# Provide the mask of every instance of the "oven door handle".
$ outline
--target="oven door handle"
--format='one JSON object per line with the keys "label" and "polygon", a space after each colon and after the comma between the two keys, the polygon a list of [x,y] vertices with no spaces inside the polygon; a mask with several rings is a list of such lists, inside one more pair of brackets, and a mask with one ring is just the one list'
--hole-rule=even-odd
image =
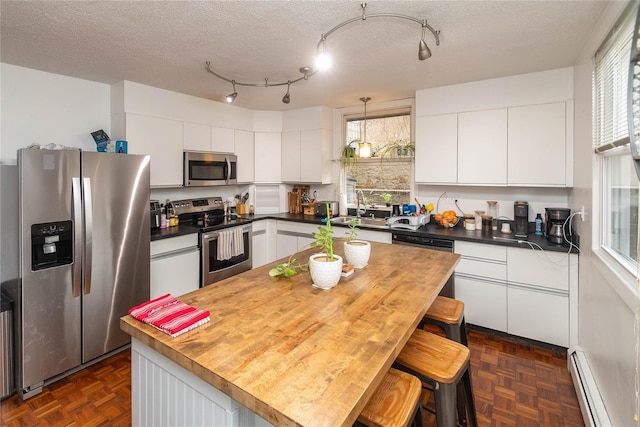
{"label": "oven door handle", "polygon": [[[218,238],[222,230],[217,230],[211,232],[203,233],[201,238],[203,242],[212,240]],[[242,226],[241,225],[243,234],[246,233],[251,233],[252,228],[251,225],[244,225],[246,226]],[[230,230],[236,227],[229,227],[223,230]]]}

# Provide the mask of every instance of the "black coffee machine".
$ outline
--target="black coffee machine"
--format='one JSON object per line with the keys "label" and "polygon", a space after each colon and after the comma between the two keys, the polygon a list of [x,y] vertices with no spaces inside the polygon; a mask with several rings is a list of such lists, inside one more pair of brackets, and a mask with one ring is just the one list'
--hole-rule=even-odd
{"label": "black coffee machine", "polygon": [[567,221],[571,213],[571,209],[565,208],[545,208],[545,218],[546,222],[545,227],[545,233],[549,242],[556,244],[568,244],[565,240],[565,234],[569,239],[569,221]]}
{"label": "black coffee machine", "polygon": [[516,237],[527,237],[528,231],[528,213],[529,209],[528,202],[522,201],[515,201],[514,204],[514,233]]}

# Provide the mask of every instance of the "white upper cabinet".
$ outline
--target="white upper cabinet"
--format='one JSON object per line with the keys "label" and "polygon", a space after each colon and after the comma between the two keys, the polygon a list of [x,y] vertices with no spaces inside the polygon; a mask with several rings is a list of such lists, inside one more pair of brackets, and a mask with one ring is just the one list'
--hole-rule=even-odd
{"label": "white upper cabinet", "polygon": [[255,132],[255,144],[254,142],[255,155],[254,182],[281,182],[281,132]]}
{"label": "white upper cabinet", "polygon": [[549,187],[571,187],[573,183],[573,68],[567,67],[558,69],[421,90],[416,92],[416,150],[415,181],[419,183],[473,185]]}
{"label": "white upper cabinet", "polygon": [[255,160],[254,155],[254,133],[249,131],[235,130],[234,140],[235,142],[235,153],[237,157],[237,179],[238,183],[250,183],[254,181],[254,164]]}
{"label": "white upper cabinet", "polygon": [[211,132],[211,151],[218,152],[231,153],[235,153],[235,133],[234,129],[216,127],[212,127]]}
{"label": "white upper cabinet", "polygon": [[185,150],[202,151],[211,151],[211,126],[196,123],[184,122],[184,128],[183,133],[184,137],[183,144]]}
{"label": "white upper cabinet", "polygon": [[184,122],[184,150],[206,151],[230,153],[235,153],[235,130],[233,129],[216,127],[203,124]]}
{"label": "white upper cabinet", "polygon": [[283,132],[282,137],[282,182],[288,182],[319,183],[331,183],[331,131],[323,129],[317,129],[315,130],[291,131]]}
{"label": "white upper cabinet", "polygon": [[332,165],[331,160],[332,134],[331,130],[321,129],[303,130],[301,133],[300,166],[301,164],[300,181],[310,183],[321,183],[325,184],[331,182]]}
{"label": "white upper cabinet", "polygon": [[508,184],[513,185],[524,185],[563,186],[567,185],[566,126],[567,126],[565,102],[508,108]]}
{"label": "white upper cabinet", "polygon": [[507,109],[495,109],[492,110],[468,112],[458,114],[457,169],[457,182],[461,184],[478,185],[507,185]]}
{"label": "white upper cabinet", "polygon": [[282,149],[281,153],[282,157],[281,161],[282,165],[281,177],[283,182],[299,182],[301,179],[301,131],[289,131],[282,133]]}
{"label": "white upper cabinet", "polygon": [[444,115],[416,117],[415,136],[415,181],[419,183],[457,183],[457,168],[458,114],[445,114]]}
{"label": "white upper cabinet", "polygon": [[155,187],[170,187],[183,186],[183,158],[182,154],[183,144],[183,122],[179,121],[128,113],[125,116],[125,138],[129,142],[128,151],[132,154],[149,154],[151,158],[150,169],[150,186]]}

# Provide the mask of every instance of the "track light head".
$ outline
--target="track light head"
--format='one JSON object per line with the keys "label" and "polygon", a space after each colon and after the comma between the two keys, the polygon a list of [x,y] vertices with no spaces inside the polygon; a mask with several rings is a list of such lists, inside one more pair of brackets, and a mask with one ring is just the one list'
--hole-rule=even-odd
{"label": "track light head", "polygon": [[431,57],[432,55],[431,51],[427,45],[424,39],[425,37],[425,33],[427,29],[426,24],[426,20],[422,27],[422,35],[421,39],[419,43],[419,49],[418,56],[421,61],[425,60]]}
{"label": "track light head", "polygon": [[283,103],[288,104],[290,103],[290,91],[289,93],[291,81],[288,81],[287,86],[287,91],[282,100]]}
{"label": "track light head", "polygon": [[419,49],[418,56],[420,61],[425,60],[431,57],[432,55],[431,51],[424,40],[420,40],[419,45]]}
{"label": "track light head", "polygon": [[235,100],[237,96],[237,94],[235,86],[236,85],[235,80],[232,81],[233,89],[233,93],[230,94],[225,97],[227,103],[233,103]]}

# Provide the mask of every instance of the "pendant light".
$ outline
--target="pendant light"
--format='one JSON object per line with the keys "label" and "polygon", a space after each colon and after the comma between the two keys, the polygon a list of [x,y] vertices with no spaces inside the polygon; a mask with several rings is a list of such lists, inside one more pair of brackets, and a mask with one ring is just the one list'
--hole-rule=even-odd
{"label": "pendant light", "polygon": [[364,103],[364,123],[363,136],[362,140],[359,144],[359,158],[371,158],[371,143],[367,142],[366,136],[367,114],[366,106],[368,101],[372,99],[369,97],[363,97],[359,99]]}

